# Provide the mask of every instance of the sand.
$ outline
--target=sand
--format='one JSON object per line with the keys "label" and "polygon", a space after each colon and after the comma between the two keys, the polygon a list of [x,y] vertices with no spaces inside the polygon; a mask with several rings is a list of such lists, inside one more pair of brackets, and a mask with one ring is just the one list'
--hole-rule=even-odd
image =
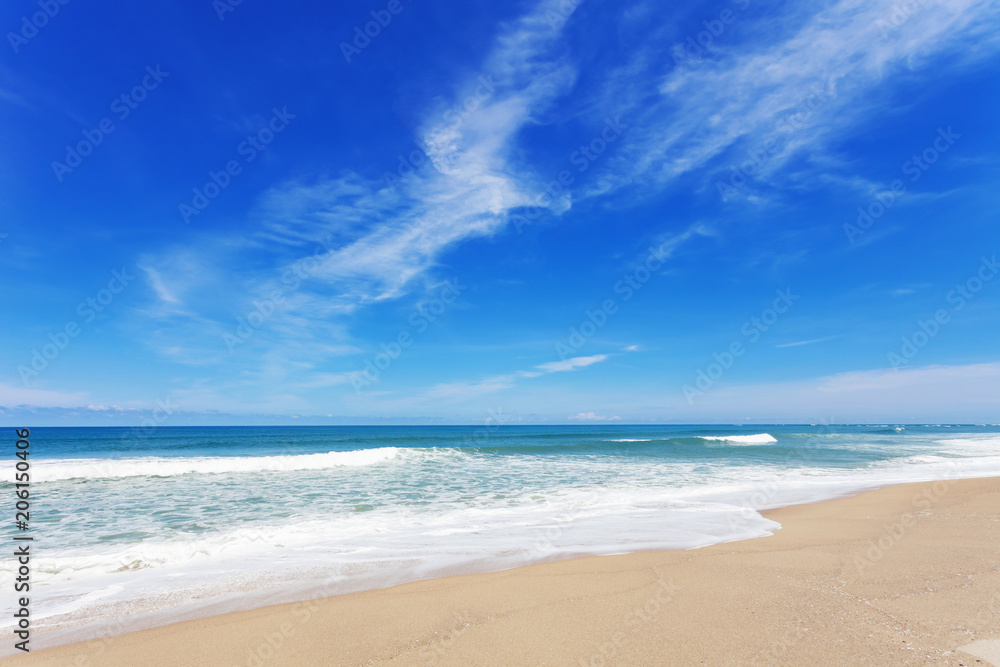
{"label": "sand", "polygon": [[411,583],[381,590],[241,612],[31,653],[2,661],[14,665],[318,665],[419,664],[472,665],[753,665],[988,665],[1000,641],[1000,478],[892,486],[843,499],[773,510],[766,514],[784,526],[772,536],[692,550],[581,558],[486,574],[456,576]]}

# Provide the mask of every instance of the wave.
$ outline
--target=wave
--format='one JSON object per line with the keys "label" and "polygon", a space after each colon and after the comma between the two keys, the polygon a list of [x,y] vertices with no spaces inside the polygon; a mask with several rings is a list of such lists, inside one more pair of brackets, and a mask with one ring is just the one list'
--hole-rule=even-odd
{"label": "wave", "polygon": [[776,443],[778,440],[768,433],[761,433],[763,434],[745,435],[717,436],[695,436],[700,439],[710,441],[723,441],[731,444],[742,445],[751,445]]}
{"label": "wave", "polygon": [[149,457],[114,459],[72,459],[38,462],[33,467],[34,479],[40,482],[46,482],[76,479],[112,479],[132,477],[166,477],[190,474],[213,474],[318,470],[330,468],[366,466],[402,458],[406,452],[405,448],[383,447],[373,449],[300,455],[249,457]]}
{"label": "wave", "polygon": [[919,464],[936,463],[949,460],[945,457],[937,455],[916,455],[900,459],[900,462],[904,464]]}
{"label": "wave", "polygon": [[650,438],[619,438],[617,439],[611,439],[605,440],[608,442],[649,442],[653,440]]}
{"label": "wave", "polygon": [[896,427],[884,427],[870,430],[866,432],[867,434],[878,435],[894,435],[899,434],[905,431],[905,427],[898,426]]}

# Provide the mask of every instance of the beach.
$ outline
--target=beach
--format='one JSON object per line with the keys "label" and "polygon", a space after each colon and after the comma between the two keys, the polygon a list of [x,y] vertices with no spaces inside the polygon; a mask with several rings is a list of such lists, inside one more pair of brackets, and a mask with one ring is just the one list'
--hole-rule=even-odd
{"label": "beach", "polygon": [[[577,558],[496,572],[429,579],[378,590],[238,612],[3,659],[4,665],[73,665],[532,664],[777,664],[984,665],[1000,634],[1000,478],[899,484],[840,499],[775,509],[764,514],[782,525],[773,535],[692,549]],[[978,656],[957,649],[970,646]]]}
{"label": "beach", "polygon": [[8,176],[0,187],[0,301],[11,324],[0,333],[0,419],[5,461],[0,666],[369,665],[834,665],[1000,665],[1000,232],[995,168],[1000,152],[1000,1],[648,2],[303,2],[99,3],[29,0],[6,4],[10,53],[0,72]]}
{"label": "beach", "polygon": [[[162,427],[148,434],[115,428],[35,429],[38,454],[32,458],[33,516],[45,518],[31,526],[31,630],[49,647],[273,605],[354,593],[457,574],[486,573],[576,557],[690,549],[768,535],[780,526],[761,511],[828,500],[901,483],[1000,476],[1000,428],[980,425],[617,425],[467,427]],[[14,577],[15,560],[0,561],[0,574]],[[0,619],[0,634],[18,619]],[[16,651],[0,645],[0,656]]]}

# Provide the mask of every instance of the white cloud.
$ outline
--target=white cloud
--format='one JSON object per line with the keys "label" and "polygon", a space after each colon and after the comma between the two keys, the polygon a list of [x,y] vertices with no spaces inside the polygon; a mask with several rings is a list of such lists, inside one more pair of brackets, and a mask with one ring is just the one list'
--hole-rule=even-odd
{"label": "white cloud", "polygon": [[117,412],[121,413],[126,411],[125,409],[117,405],[113,404],[109,406],[102,404],[88,404],[86,407],[87,410],[98,412]]}
{"label": "white cloud", "polygon": [[805,340],[775,345],[776,348],[783,348],[803,346],[827,341],[842,337],[842,333],[841,335],[830,336],[814,339]]}
{"label": "white cloud", "polygon": [[[507,224],[507,214],[513,209],[534,203],[538,192],[527,167],[518,161],[515,140],[519,133],[574,82],[575,72],[566,62],[552,57],[550,50],[560,37],[545,18],[558,2],[546,0],[522,18],[503,27],[480,69],[485,74],[457,87],[454,100],[464,100],[478,93],[478,105],[458,122],[433,114],[425,120],[417,143],[424,145],[429,161],[388,189],[382,180],[371,184],[353,177],[282,189],[265,206],[273,217],[266,234],[294,239],[302,234],[333,233],[345,242],[323,257],[313,274],[317,280],[338,287],[338,298],[357,304],[399,296],[413,279],[432,267],[439,253],[463,240],[493,234]],[[298,222],[287,220],[290,212]]]}
{"label": "white cloud", "polygon": [[949,392],[943,391],[944,386],[967,383],[959,393],[976,402],[1000,403],[1000,391],[987,395],[978,395],[974,398],[969,396],[970,390],[977,393],[986,386],[1000,386],[1000,363],[989,363],[957,366],[935,365],[909,368],[846,372],[823,379],[818,385],[817,390],[824,392],[860,395],[872,391],[880,392],[891,391],[899,395],[910,396],[916,393],[937,398]]}
{"label": "white cloud", "polygon": [[364,376],[364,371],[348,371],[339,373],[330,373],[326,372],[311,374],[308,380],[298,383],[297,387],[305,389],[328,387],[349,384],[353,379]]}
{"label": "white cloud", "polygon": [[622,417],[616,416],[603,416],[591,411],[592,412],[582,412],[568,418],[569,420],[578,421],[620,421]]}
{"label": "white cloud", "polygon": [[140,267],[146,274],[150,285],[161,300],[167,304],[176,305],[180,303],[178,298],[166,287],[160,274],[157,270],[151,267],[140,265]]}
{"label": "white cloud", "polygon": [[442,383],[432,387],[424,393],[425,397],[432,399],[465,399],[504,390],[514,387],[518,379],[525,376],[517,373],[487,377],[475,382],[460,382]]}
{"label": "white cloud", "polygon": [[542,370],[548,373],[569,371],[588,366],[603,361],[607,359],[607,355],[593,355],[585,357],[576,357],[560,361],[544,363],[536,366],[535,368]]}
{"label": "white cloud", "polygon": [[59,407],[68,408],[83,407],[88,404],[84,394],[80,393],[71,393],[22,387],[16,387],[0,383],[0,406],[7,408],[26,407],[35,407],[46,408]]}
{"label": "white cloud", "polygon": [[[261,218],[257,231],[246,236],[203,239],[199,248],[182,248],[142,262],[149,283],[160,302],[146,314],[161,320],[153,346],[186,363],[220,363],[230,360],[214,349],[205,349],[205,338],[231,333],[237,316],[246,317],[253,305],[280,289],[283,303],[243,348],[286,349],[288,341],[338,340],[346,343],[346,326],[334,324],[365,304],[401,296],[434,266],[442,252],[468,239],[492,235],[506,226],[510,211],[536,202],[541,190],[516,145],[517,137],[575,82],[575,70],[552,50],[560,36],[545,17],[561,5],[558,0],[544,0],[525,16],[501,27],[478,75],[455,87],[451,103],[462,102],[478,91],[480,103],[457,123],[431,112],[422,124],[418,139],[429,159],[390,189],[382,178],[372,182],[352,173],[308,183],[289,183],[266,194],[255,213]],[[293,269],[305,269],[302,283],[291,289],[283,278]],[[262,254],[269,260],[244,261],[250,252]],[[225,270],[226,266],[241,266],[244,274]],[[318,243],[325,251],[311,255]],[[318,359],[311,348],[306,359]]]}
{"label": "white cloud", "polygon": [[[479,70],[496,79],[496,89],[459,125],[442,124],[438,115],[428,114],[419,135],[429,161],[391,189],[348,172],[336,178],[286,184],[271,191],[259,205],[260,226],[247,237],[222,238],[196,249],[181,249],[144,263],[147,279],[159,302],[150,312],[163,326],[144,327],[153,345],[186,364],[231,363],[220,338],[251,310],[250,304],[281,285],[281,274],[320,242],[332,250],[319,259],[300,288],[288,292],[282,305],[241,349],[243,362],[263,364],[246,382],[275,387],[292,373],[312,376],[296,386],[317,388],[343,384],[350,374],[325,372],[322,362],[353,351],[344,317],[367,303],[398,297],[416,286],[446,251],[467,240],[491,236],[505,227],[509,212],[538,201],[538,182],[517,143],[522,132],[542,119],[547,109],[573,86],[576,73],[560,52],[559,35],[547,22],[545,14],[562,2],[541,2],[532,12],[502,29]],[[923,1],[912,17],[883,37],[877,23],[899,0],[841,0],[795,11],[816,13],[800,22],[766,19],[775,29],[759,32],[754,45],[744,41],[726,46],[735,29],[722,37],[704,62],[674,67],[660,45],[647,45],[630,66],[627,88],[616,87],[610,73],[608,96],[592,105],[598,117],[619,112],[630,126],[612,152],[590,171],[604,173],[590,195],[633,184],[646,192],[661,192],[663,183],[707,166],[727,174],[732,155],[774,141],[759,177],[775,179],[792,155],[805,154],[825,171],[845,166],[819,149],[879,107],[880,88],[901,72],[922,67],[944,52],[970,61],[995,52],[1000,36],[993,28],[999,8],[986,0]],[[457,398],[502,390],[545,373],[575,370],[605,358],[603,354],[540,365],[530,370],[433,387],[425,396]],[[271,259],[253,263],[254,271],[237,275],[226,266],[249,266],[239,257],[252,249]],[[474,75],[447,102],[465,99],[480,84]],[[297,406],[294,395],[274,399]],[[552,210],[563,210],[569,202],[561,201]],[[818,341],[787,343],[788,348]]]}
{"label": "white cloud", "polygon": [[[888,84],[893,78],[930,65],[935,57],[947,54],[960,60],[955,67],[987,57],[1000,47],[1000,32],[995,29],[1000,7],[988,0],[924,0],[898,28],[883,30],[883,23],[899,8],[899,0],[843,0],[823,5],[804,21],[797,20],[809,7],[799,7],[793,21],[769,13],[752,25],[747,15],[720,37],[699,61],[683,60],[674,66],[672,55],[662,53],[662,39],[640,50],[626,69],[632,76],[618,84],[613,73],[602,105],[615,107],[631,125],[603,183],[595,192],[607,192],[609,180],[623,187],[637,179],[648,184],[661,183],[709,165],[717,175],[712,182],[729,179],[731,166],[748,160],[747,149],[762,157],[751,178],[772,179],[792,155],[805,154],[812,165],[809,178],[830,178],[829,171],[844,167],[838,158],[821,151],[831,137],[840,135],[886,105]],[[651,102],[646,92],[632,86],[635,76],[655,77],[664,65],[668,71],[660,74],[660,99]],[[761,36],[753,44],[740,37],[748,33]],[[742,196],[753,198],[753,187],[740,190]],[[712,161],[726,154],[724,165]],[[792,180],[802,186],[800,174]]]}
{"label": "white cloud", "polygon": [[560,361],[546,363],[535,366],[538,371],[519,371],[512,373],[484,378],[476,382],[467,382],[445,383],[436,385],[429,390],[426,395],[433,398],[464,398],[504,390],[514,387],[519,379],[534,378],[544,375],[559,372],[566,372],[589,366],[607,359],[608,355],[593,355],[586,357],[576,357]]}
{"label": "white cloud", "polygon": [[847,372],[808,380],[749,385],[724,385],[711,388],[688,405],[678,388],[676,398],[663,407],[662,414],[667,420],[696,423],[700,420],[715,421],[740,419],[768,423],[810,423],[825,417],[831,422],[922,423],[929,421],[964,421],[973,422],[994,421],[1000,406],[1000,363],[946,366],[940,365],[898,369],[882,369]]}

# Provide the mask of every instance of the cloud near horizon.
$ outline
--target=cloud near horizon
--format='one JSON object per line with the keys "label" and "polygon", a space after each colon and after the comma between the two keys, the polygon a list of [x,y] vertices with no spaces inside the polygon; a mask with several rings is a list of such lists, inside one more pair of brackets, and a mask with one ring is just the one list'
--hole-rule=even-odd
{"label": "cloud near horizon", "polygon": [[621,417],[616,415],[612,416],[607,416],[599,415],[592,411],[588,412],[582,412],[568,418],[569,420],[574,421],[602,422],[615,421],[621,421]]}

